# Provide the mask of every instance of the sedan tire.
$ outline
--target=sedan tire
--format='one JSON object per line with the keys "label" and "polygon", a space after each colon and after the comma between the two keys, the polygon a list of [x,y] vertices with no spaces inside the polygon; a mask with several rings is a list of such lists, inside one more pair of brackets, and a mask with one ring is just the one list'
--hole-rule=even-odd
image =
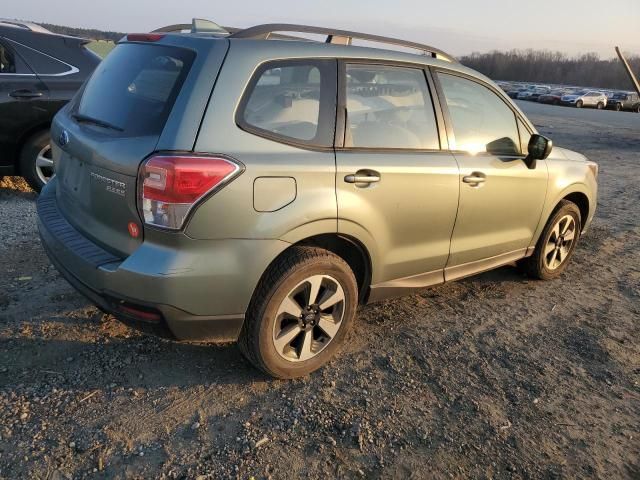
{"label": "sedan tire", "polygon": [[50,135],[48,130],[43,130],[31,136],[25,143],[20,154],[19,165],[19,173],[25,179],[32,189],[39,193],[46,183],[54,176],[53,161],[51,157]]}

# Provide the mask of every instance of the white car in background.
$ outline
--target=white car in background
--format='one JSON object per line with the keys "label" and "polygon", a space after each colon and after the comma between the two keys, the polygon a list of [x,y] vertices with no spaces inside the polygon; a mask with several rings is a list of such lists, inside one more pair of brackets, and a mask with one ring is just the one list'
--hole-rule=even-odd
{"label": "white car in background", "polygon": [[604,109],[607,105],[607,97],[603,92],[587,90],[583,90],[574,93],[562,96],[561,101],[562,105],[571,105],[578,108],[587,107],[591,107],[599,109]]}

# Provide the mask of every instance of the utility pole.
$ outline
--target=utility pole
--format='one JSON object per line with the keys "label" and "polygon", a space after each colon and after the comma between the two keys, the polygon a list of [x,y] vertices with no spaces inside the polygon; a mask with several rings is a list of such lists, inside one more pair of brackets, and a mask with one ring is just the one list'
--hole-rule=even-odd
{"label": "utility pole", "polygon": [[621,51],[619,47],[616,46],[615,49],[617,54],[624,66],[632,83],[633,83],[635,89],[640,96],[640,83],[633,72],[628,62]]}

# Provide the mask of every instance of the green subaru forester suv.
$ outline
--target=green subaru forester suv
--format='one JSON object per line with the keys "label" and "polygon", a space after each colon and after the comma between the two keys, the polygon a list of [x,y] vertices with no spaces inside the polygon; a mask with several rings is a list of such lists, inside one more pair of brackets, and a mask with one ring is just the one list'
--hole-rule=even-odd
{"label": "green subaru forester suv", "polygon": [[[358,305],[404,294],[515,262],[535,278],[552,279],[563,273],[580,237],[592,220],[596,206],[598,166],[579,154],[553,146],[494,83],[436,48],[395,39],[316,27],[275,23],[232,32],[167,29],[147,34],[128,34],[102,62],[71,103],[57,115],[50,130],[56,174],[38,200],[39,229],[46,252],[64,277],[102,309],[126,321],[166,328],[179,340],[237,341],[244,354],[257,367],[278,378],[304,376],[329,361],[347,335]],[[326,35],[325,42],[296,37],[296,33]],[[388,44],[418,51],[412,54],[383,48]],[[351,40],[366,41],[366,46],[354,46]]]}

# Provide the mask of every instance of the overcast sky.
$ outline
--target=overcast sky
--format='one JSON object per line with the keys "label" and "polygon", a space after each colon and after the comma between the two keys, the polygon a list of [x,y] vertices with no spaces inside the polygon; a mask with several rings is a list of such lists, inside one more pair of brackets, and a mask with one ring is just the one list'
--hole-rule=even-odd
{"label": "overcast sky", "polygon": [[571,54],[593,51],[607,58],[615,55],[613,48],[618,43],[626,52],[640,54],[640,0],[447,0],[250,0],[240,1],[184,0],[111,0],[103,1],[81,0],[5,0],[0,15],[7,17],[72,26],[127,32],[149,31],[157,27],[174,23],[189,23],[192,17],[208,18],[222,25],[244,27],[260,23],[281,22],[328,26],[398,37],[430,44],[457,55],[494,49],[529,48],[558,50]]}

